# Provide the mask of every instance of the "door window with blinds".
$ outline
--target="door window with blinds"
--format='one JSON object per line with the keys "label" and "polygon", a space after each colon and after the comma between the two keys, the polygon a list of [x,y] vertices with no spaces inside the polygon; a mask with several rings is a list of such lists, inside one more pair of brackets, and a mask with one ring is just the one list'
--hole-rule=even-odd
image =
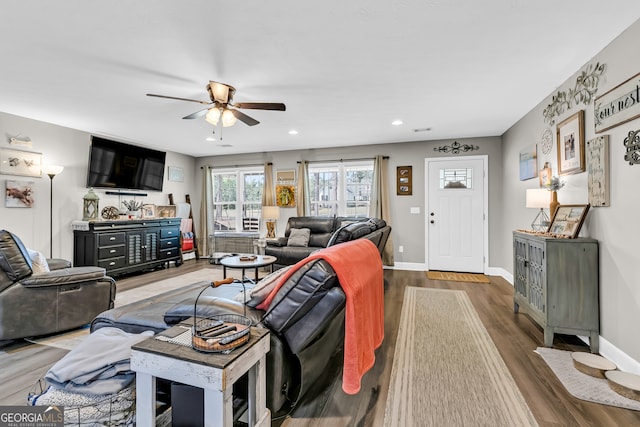
{"label": "door window with blinds", "polygon": [[264,174],[263,167],[255,168],[220,170],[212,169],[213,211],[213,230],[218,231],[258,231],[264,180]]}
{"label": "door window with blinds", "polygon": [[368,217],[373,178],[373,160],[363,160],[361,161],[350,161],[319,163],[313,163],[309,165],[309,186],[311,215],[329,217],[336,216],[359,217]]}

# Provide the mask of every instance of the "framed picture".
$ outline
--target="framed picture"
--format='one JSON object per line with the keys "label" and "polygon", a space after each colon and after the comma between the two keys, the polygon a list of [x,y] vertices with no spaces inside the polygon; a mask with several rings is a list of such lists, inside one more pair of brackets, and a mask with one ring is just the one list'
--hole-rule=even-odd
{"label": "framed picture", "polygon": [[570,238],[574,238],[578,235],[587,213],[589,209],[590,205],[587,204],[583,205],[560,205],[557,209],[552,219],[547,232],[563,236]]}
{"label": "framed picture", "polygon": [[146,204],[142,206],[142,218],[155,218],[156,216],[156,206],[152,204]]}
{"label": "framed picture", "polygon": [[585,159],[584,120],[584,109],[566,119],[557,125],[557,147],[558,169],[559,175],[579,173],[585,171]]}
{"label": "framed picture", "polygon": [[164,218],[173,218],[177,217],[177,206],[175,205],[158,205],[155,209],[155,214],[157,217]]}
{"label": "framed picture", "polygon": [[296,207],[295,192],[295,186],[291,185],[276,185],[276,202],[277,206],[284,207]]}
{"label": "framed picture", "polygon": [[5,207],[32,208],[35,202],[34,191],[35,182],[31,181],[22,181],[6,180],[6,190]]}
{"label": "framed picture", "polygon": [[276,173],[276,180],[279,182],[294,182],[296,177],[296,174],[295,170],[278,170]]}
{"label": "framed picture", "polygon": [[551,185],[552,181],[552,169],[548,162],[545,162],[545,163],[539,174],[540,187],[547,187]]}
{"label": "framed picture", "polygon": [[640,116],[640,103],[638,97],[638,86],[640,86],[640,73],[639,73],[600,96],[595,99],[594,104],[595,132],[600,133],[619,125],[635,119]]}
{"label": "framed picture", "polygon": [[168,169],[168,180],[174,182],[183,182],[184,180],[184,173],[182,168],[174,166],[169,166]]}
{"label": "framed picture", "polygon": [[587,179],[588,189],[588,201],[591,206],[595,207],[610,206],[609,161],[609,144],[608,135],[603,135],[587,141],[586,146],[586,165],[588,177]]}
{"label": "framed picture", "polygon": [[42,154],[33,152],[9,149],[0,149],[0,174],[17,175],[36,177],[41,177]]}
{"label": "framed picture", "polygon": [[535,144],[525,149],[519,153],[519,161],[520,181],[531,179],[538,176],[537,165],[537,147]]}
{"label": "framed picture", "polygon": [[412,195],[412,166],[398,166],[397,169],[397,195]]}

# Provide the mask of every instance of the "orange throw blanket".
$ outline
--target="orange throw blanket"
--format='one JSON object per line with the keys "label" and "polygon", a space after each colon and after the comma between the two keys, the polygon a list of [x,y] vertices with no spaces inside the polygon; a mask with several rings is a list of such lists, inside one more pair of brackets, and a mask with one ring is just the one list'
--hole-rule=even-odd
{"label": "orange throw blanket", "polygon": [[316,251],[295,265],[285,273],[271,293],[257,308],[267,310],[279,289],[299,267],[314,259],[324,259],[330,264],[336,273],[346,298],[343,381],[342,388],[346,394],[357,394],[360,390],[361,378],[375,363],[375,349],[381,345],[384,337],[384,296],[383,269],[380,255],[375,245],[367,239],[359,239]]}

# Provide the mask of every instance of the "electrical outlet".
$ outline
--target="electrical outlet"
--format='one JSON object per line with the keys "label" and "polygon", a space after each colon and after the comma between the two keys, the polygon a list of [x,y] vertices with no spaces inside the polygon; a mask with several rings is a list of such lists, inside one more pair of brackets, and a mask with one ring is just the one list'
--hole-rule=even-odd
{"label": "electrical outlet", "polygon": [[398,253],[403,253],[404,249],[405,248],[401,245],[400,244],[398,251],[400,252]]}

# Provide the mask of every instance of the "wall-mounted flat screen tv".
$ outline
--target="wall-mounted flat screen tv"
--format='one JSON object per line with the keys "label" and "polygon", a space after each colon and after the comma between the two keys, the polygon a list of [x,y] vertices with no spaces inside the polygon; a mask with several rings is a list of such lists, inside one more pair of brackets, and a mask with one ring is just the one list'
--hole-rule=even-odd
{"label": "wall-mounted flat screen tv", "polygon": [[91,141],[87,179],[87,187],[99,188],[162,191],[165,166],[166,153],[160,151],[92,136]]}

